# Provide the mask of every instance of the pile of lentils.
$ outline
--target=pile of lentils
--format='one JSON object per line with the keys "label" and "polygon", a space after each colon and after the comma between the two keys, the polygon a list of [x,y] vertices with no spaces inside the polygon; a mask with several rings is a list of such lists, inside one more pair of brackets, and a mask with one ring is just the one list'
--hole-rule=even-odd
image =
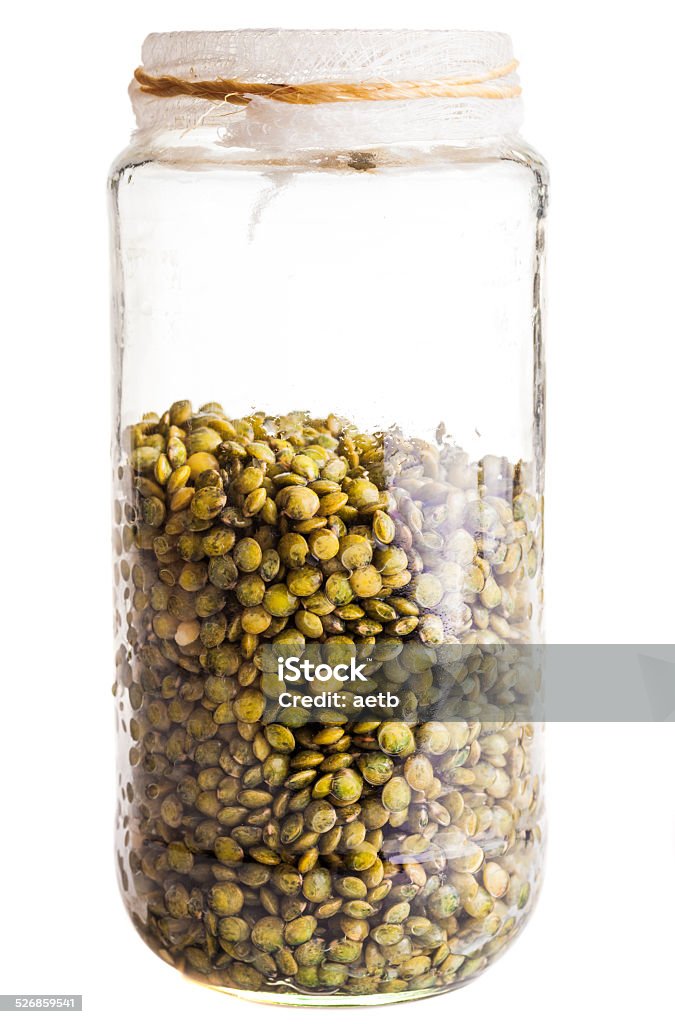
{"label": "pile of lentils", "polygon": [[[115,510],[117,673],[115,685],[120,733],[119,876],[128,908],[142,937],[166,961],[204,983],[278,1001],[402,999],[445,991],[479,973],[519,931],[536,897],[542,839],[539,729],[513,717],[513,663],[494,657],[494,645],[526,643],[536,637],[542,508],[527,484],[527,467],[493,455],[472,463],[461,449],[439,437],[436,445],[398,432],[365,433],[334,415],[318,420],[301,413],[228,419],[220,405],[177,401],[163,415],[147,414],[126,433],[127,452],[118,470]],[[386,645],[388,655],[370,659],[394,685],[407,687],[418,707],[414,720],[352,720],[338,714],[280,714],[278,679],[265,670],[263,651],[279,643],[325,649],[351,644],[362,659]],[[463,690],[465,717],[450,721],[424,720],[425,700],[452,663],[452,683]],[[489,699],[495,715],[477,713]]]}

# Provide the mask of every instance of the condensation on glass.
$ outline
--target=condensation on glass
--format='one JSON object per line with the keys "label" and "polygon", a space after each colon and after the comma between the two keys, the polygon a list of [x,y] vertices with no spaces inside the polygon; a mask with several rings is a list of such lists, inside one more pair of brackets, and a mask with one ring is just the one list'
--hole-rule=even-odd
{"label": "condensation on glass", "polygon": [[[493,32],[247,32],[150,35],[142,50],[145,75],[191,82],[231,79],[246,83],[415,83],[415,96],[295,104],[247,93],[204,99],[179,89],[167,96],[130,88],[139,129],[110,172],[113,258],[113,435],[116,704],[119,739],[117,857],[122,896],[139,933],[164,961],[202,983],[267,1002],[346,1005],[400,1001],[445,992],[480,974],[518,935],[537,898],[542,856],[541,728],[514,713],[521,692],[534,682],[519,675],[518,647],[541,640],[544,417],[541,287],[547,178],[544,162],[517,134],[522,114],[509,39]],[[355,698],[387,691],[400,703],[357,715]],[[437,81],[466,83],[462,96],[429,94]],[[316,668],[342,661],[353,669],[323,678]],[[306,663],[300,679],[281,670],[292,656]],[[316,696],[337,693],[344,707],[320,708]],[[282,707],[294,695],[313,700]]]}

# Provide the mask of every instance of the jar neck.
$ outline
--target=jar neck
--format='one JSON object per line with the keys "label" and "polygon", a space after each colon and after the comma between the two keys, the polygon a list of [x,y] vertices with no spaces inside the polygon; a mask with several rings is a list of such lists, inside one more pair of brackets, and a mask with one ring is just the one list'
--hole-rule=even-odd
{"label": "jar neck", "polygon": [[[140,131],[212,129],[223,146],[241,149],[289,152],[300,150],[347,150],[408,143],[468,143],[517,134],[522,120],[520,89],[510,39],[499,33],[455,31],[317,31],[249,30],[233,32],[174,33],[150,35],[143,46],[142,61],[129,91]],[[282,91],[296,90],[295,96],[283,101]]]}

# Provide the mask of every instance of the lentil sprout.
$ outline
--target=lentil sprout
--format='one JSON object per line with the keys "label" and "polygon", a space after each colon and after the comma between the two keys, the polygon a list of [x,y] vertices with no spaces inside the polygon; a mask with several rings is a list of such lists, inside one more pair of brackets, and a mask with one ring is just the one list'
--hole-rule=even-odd
{"label": "lentil sprout", "polygon": [[[128,430],[128,448],[115,509],[118,586],[116,692],[125,739],[120,778],[120,873],[126,901],[141,935],[166,961],[206,984],[239,991],[394,998],[445,991],[479,973],[519,931],[536,897],[541,839],[538,729],[513,717],[513,667],[495,657],[491,645],[526,642],[536,636],[541,538],[541,504],[528,482],[529,466],[489,456],[477,463],[448,442],[434,444],[393,431],[372,435],[333,415],[321,421],[299,414],[229,418],[216,402],[196,410],[183,399],[161,415],[150,413]],[[412,715],[314,720],[299,707],[280,720],[277,699],[284,686],[265,665],[264,651],[273,642],[297,655],[318,646],[331,665],[353,650],[372,657],[365,691],[371,693],[378,669]],[[446,678],[461,689],[458,713],[445,720],[425,718]],[[495,708],[494,721],[480,713],[484,705]]]}

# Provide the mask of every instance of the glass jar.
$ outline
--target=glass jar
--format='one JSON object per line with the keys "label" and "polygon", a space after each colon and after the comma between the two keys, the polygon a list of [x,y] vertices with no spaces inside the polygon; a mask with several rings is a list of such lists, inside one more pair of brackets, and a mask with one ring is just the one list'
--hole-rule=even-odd
{"label": "glass jar", "polygon": [[524,687],[518,650],[541,639],[542,586],[543,390],[541,283],[547,179],[544,163],[517,134],[522,109],[509,39],[489,32],[247,32],[150,35],[131,94],[140,129],[112,169],[114,369],[113,473],[117,659],[115,691],[119,732],[118,868],[124,900],[142,937],[167,962],[208,985],[268,1002],[341,1005],[405,1000],[445,992],[481,972],[516,937],[534,905],[541,871],[542,829],[540,726],[515,713]]}

